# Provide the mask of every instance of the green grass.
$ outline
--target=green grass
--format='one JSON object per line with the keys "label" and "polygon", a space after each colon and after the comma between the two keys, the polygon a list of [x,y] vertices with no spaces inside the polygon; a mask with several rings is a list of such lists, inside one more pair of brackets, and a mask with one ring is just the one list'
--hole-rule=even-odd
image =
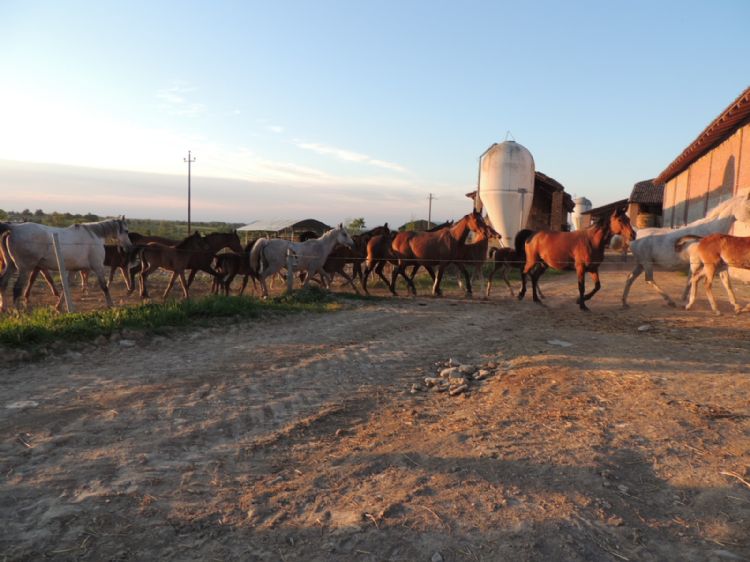
{"label": "green grass", "polygon": [[216,319],[227,318],[257,318],[274,313],[327,312],[342,308],[331,295],[319,289],[312,288],[289,295],[263,301],[250,297],[230,297],[214,296],[188,301],[171,301],[164,304],[149,304],[79,313],[59,314],[48,308],[35,310],[29,314],[0,316],[0,344],[17,348],[27,348],[60,341],[90,341],[100,335],[108,336],[114,332],[127,328],[152,333],[163,332],[166,328],[206,324]]}

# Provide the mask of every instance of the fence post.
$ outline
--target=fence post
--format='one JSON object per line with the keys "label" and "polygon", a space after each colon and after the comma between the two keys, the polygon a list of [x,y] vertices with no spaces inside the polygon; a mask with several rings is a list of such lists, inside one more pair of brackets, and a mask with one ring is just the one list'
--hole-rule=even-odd
{"label": "fence post", "polygon": [[287,284],[287,288],[286,290],[287,294],[291,294],[293,292],[294,278],[294,253],[291,248],[287,248],[286,261],[287,275],[286,280]]}
{"label": "fence post", "polygon": [[62,286],[63,288],[63,294],[66,310],[69,313],[74,311],[74,309],[70,293],[68,282],[68,273],[65,267],[64,258],[60,245],[58,235],[57,233],[53,233],[52,236],[53,246],[56,258]]}

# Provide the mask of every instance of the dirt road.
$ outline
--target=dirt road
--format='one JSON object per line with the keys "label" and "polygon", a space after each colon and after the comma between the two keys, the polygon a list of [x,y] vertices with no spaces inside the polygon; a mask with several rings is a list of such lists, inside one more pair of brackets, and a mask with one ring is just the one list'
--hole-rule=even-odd
{"label": "dirt road", "polygon": [[[544,278],[547,308],[508,298],[499,285],[491,301],[424,298],[355,303],[343,311],[325,315],[308,314],[239,323],[134,342],[132,347],[116,343],[4,368],[1,376],[0,429],[0,552],[10,560],[68,559],[281,560],[750,560],[750,361],[749,315],[713,317],[703,299],[693,313],[668,308],[640,282],[634,286],[629,311],[618,308],[624,273],[608,272],[586,315],[573,302],[576,281],[567,275]],[[409,392],[449,359],[490,369],[491,376],[456,398],[425,389]],[[661,274],[670,293],[678,295],[684,276]],[[737,291],[746,300],[750,293],[744,286]]]}

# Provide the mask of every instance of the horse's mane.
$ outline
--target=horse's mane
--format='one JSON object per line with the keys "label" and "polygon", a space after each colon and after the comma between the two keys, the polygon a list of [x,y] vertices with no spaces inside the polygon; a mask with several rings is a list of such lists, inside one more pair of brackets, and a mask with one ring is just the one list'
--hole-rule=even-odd
{"label": "horse's mane", "polygon": [[106,220],[97,222],[81,223],[73,226],[83,228],[89,232],[101,238],[115,237],[120,233],[122,226],[122,219],[108,219]]}
{"label": "horse's mane", "polygon": [[736,215],[737,220],[744,220],[750,215],[747,210],[747,206],[743,208],[743,204],[748,205],[748,193],[742,193],[744,194],[737,195],[721,203],[708,212],[705,218],[695,222],[709,221]]}

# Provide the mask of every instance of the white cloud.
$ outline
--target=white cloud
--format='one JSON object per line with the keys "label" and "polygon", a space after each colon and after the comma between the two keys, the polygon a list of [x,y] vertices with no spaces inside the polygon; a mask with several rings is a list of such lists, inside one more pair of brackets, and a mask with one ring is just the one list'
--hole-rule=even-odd
{"label": "white cloud", "polygon": [[283,133],[285,131],[284,127],[276,125],[269,125],[265,128],[269,131],[274,133],[279,134]]}
{"label": "white cloud", "polygon": [[176,115],[187,116],[192,116],[205,112],[205,107],[203,104],[189,101],[184,95],[195,91],[195,88],[179,84],[166,89],[162,89],[157,92],[156,97],[164,102],[169,113]]}
{"label": "white cloud", "polygon": [[405,173],[409,170],[398,164],[376,159],[364,154],[319,143],[304,142],[299,140],[293,140],[294,145],[305,150],[312,151],[319,154],[333,157],[342,160],[352,162],[362,163],[402,173]]}

